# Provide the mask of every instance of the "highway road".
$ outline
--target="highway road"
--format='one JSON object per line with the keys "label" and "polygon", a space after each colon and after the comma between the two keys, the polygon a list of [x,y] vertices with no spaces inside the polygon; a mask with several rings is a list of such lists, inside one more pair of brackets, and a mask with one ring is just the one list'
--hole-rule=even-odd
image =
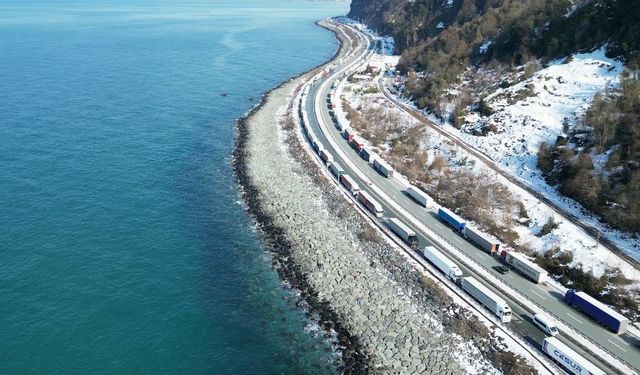
{"label": "highway road", "polygon": [[[341,78],[341,69],[356,59],[353,57],[346,61],[333,73],[311,85],[309,93],[305,99],[309,125],[326,149],[330,151],[336,161],[357,181],[361,188],[371,194],[383,206],[386,217],[399,217],[413,228],[418,235],[421,247],[430,245],[435,246],[447,253],[449,252],[430,240],[428,235],[411,223],[416,220],[446,240],[471,261],[482,267],[496,279],[518,291],[529,299],[516,300],[496,289],[486,278],[457,258],[453,258],[466,275],[472,275],[495,291],[509,303],[514,313],[514,318],[508,326],[538,348],[545,334],[532,325],[530,307],[534,303],[544,308],[562,322],[585,336],[636,369],[640,369],[640,343],[632,337],[615,335],[564,303],[560,292],[549,286],[535,284],[513,271],[505,275],[498,273],[491,268],[501,264],[498,260],[470,243],[438,219],[434,211],[420,206],[408,197],[404,191],[406,187],[401,179],[383,177],[351,147],[342,137],[340,131],[333,126],[326,101],[333,83]],[[561,334],[561,338],[565,343],[609,372],[614,370]],[[360,48],[369,48],[363,44]]]}

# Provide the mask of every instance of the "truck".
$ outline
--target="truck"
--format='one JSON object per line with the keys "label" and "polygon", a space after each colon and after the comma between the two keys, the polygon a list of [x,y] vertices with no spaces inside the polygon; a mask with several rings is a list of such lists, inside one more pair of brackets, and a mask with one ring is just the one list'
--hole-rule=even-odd
{"label": "truck", "polygon": [[425,207],[428,207],[432,201],[431,197],[421,190],[415,186],[411,185],[410,184],[408,188],[406,191],[409,196],[415,201],[421,205]]}
{"label": "truck", "polygon": [[351,146],[359,153],[363,149],[365,145],[363,140],[359,137],[355,136],[353,136],[351,142]]}
{"label": "truck", "polygon": [[487,252],[491,254],[498,252],[501,244],[497,241],[492,240],[486,235],[476,228],[465,226],[463,234],[467,239],[476,244],[481,248]]}
{"label": "truck", "polygon": [[331,154],[326,150],[321,150],[320,153],[320,157],[327,165],[331,165],[332,161],[333,163],[333,158]]}
{"label": "truck", "polygon": [[464,277],[462,283],[462,287],[465,291],[490,310],[494,314],[499,317],[502,322],[505,323],[511,321],[512,311],[506,302],[492,291],[472,277]]}
{"label": "truck", "polygon": [[508,250],[502,250],[500,257],[505,264],[506,264],[534,282],[538,284],[546,282],[548,274],[545,270],[528,259],[524,255]]}
{"label": "truck", "polygon": [[342,131],[343,129],[342,123],[336,118],[333,119],[334,123],[334,127],[335,126],[337,130]]}
{"label": "truck", "polygon": [[343,175],[345,172],[343,168],[337,163],[333,161],[329,167],[330,171],[339,179],[341,175]]}
{"label": "truck", "polygon": [[463,275],[462,272],[456,264],[435,248],[432,246],[428,246],[423,249],[423,256],[450,279],[457,283],[461,281]]}
{"label": "truck", "polygon": [[438,217],[459,232],[463,232],[467,223],[461,218],[447,208],[441,207],[438,211]]}
{"label": "truck", "polygon": [[320,141],[316,140],[314,140],[312,144],[313,145],[313,149],[318,153],[319,153],[324,150],[324,147]]}
{"label": "truck", "polygon": [[346,187],[349,192],[355,196],[356,195],[357,195],[360,190],[360,189],[357,183],[349,176],[345,174],[342,174],[339,179],[342,184]]}
{"label": "truck", "polygon": [[365,161],[369,162],[371,158],[371,151],[369,150],[365,147],[360,151],[360,155]]}
{"label": "truck", "polygon": [[413,230],[396,218],[388,218],[386,221],[387,226],[397,235],[408,245],[413,249],[417,248],[418,244],[418,239],[415,232]]}
{"label": "truck", "polygon": [[383,213],[382,206],[367,193],[361,190],[358,193],[358,198],[361,203],[373,214],[377,217],[382,217]]}
{"label": "truck", "polygon": [[546,354],[558,363],[570,373],[577,375],[605,375],[605,372],[564,344],[557,337],[548,337],[543,340],[542,349]]}
{"label": "truck", "polygon": [[611,331],[617,334],[622,334],[627,330],[629,323],[629,319],[620,314],[604,304],[598,301],[594,298],[583,292],[578,292],[573,289],[569,289],[564,296],[564,301],[575,308],[587,315],[604,326]]}
{"label": "truck", "polygon": [[355,134],[354,134],[353,130],[347,127],[345,127],[342,134],[343,138],[349,142],[351,142]]}
{"label": "truck", "polygon": [[386,177],[389,178],[393,175],[393,170],[387,163],[380,159],[375,159],[373,164],[374,168],[375,169],[381,174]]}

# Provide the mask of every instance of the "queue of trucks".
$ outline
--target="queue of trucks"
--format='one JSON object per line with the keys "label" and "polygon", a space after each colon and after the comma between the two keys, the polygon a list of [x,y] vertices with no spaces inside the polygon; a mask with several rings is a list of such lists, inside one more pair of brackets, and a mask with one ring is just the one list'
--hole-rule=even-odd
{"label": "queue of trucks", "polygon": [[[500,244],[473,227],[467,225],[466,221],[450,210],[440,206],[437,216],[468,240],[490,254],[498,254],[502,262],[536,283],[544,283],[548,278],[547,272],[524,256],[508,249],[500,251]],[[440,271],[488,309],[504,323],[511,321],[512,312],[507,303],[494,292],[472,277],[464,277],[459,267],[444,254],[432,246],[427,246],[422,251],[422,256]],[[382,217],[384,212],[382,206],[367,192],[360,190],[358,185],[331,156],[306,125],[306,103],[301,99],[300,112],[303,128],[315,150],[343,186],[376,217]],[[613,332],[619,334],[625,332],[629,323],[628,319],[583,292],[568,290],[564,298],[565,302],[599,322]],[[585,374],[599,375],[605,373],[554,337],[548,337],[543,340],[542,350],[571,373],[580,375]],[[366,147],[364,142],[350,128],[342,126],[331,110],[331,117],[336,127],[362,158],[368,162],[372,161],[373,168],[387,178],[393,176],[393,169],[381,159],[373,155]],[[413,230],[396,218],[389,218],[384,221],[389,229],[415,250],[418,246],[418,238]],[[432,197],[411,184],[405,193],[423,207],[429,207],[433,202]],[[304,89],[308,94],[308,86]]]}

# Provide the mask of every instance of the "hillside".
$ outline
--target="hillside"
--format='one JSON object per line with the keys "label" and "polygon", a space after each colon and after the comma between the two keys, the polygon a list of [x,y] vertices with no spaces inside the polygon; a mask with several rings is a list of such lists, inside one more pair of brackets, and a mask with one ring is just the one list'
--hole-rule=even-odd
{"label": "hillside", "polygon": [[637,213],[640,199],[640,161],[638,157],[640,140],[640,120],[637,95],[638,75],[634,74],[640,65],[640,15],[633,0],[447,0],[353,0],[349,15],[396,39],[396,52],[403,54],[398,67],[404,78],[401,92],[419,107],[453,125],[466,141],[482,149],[522,178],[547,183],[558,192],[579,202],[583,207],[615,228],[634,233],[640,231],[640,217]]}

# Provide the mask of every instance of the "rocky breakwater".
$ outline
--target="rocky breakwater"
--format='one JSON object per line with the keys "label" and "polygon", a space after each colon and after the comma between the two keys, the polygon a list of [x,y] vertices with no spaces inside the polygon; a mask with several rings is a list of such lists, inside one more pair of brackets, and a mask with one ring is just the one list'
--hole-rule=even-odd
{"label": "rocky breakwater", "polygon": [[282,276],[292,281],[324,323],[325,329],[331,329],[335,323],[344,345],[348,346],[345,369],[349,372],[461,374],[461,347],[465,345],[458,336],[447,334],[437,316],[443,306],[415,303],[426,300],[419,295],[429,292],[420,287],[420,277],[399,264],[407,263],[390,244],[386,244],[361,216],[355,207],[333,187],[304,152],[291,122],[291,96],[303,80],[298,78],[274,90],[263,100],[263,105],[241,123],[239,147],[236,153],[236,167],[251,211],[263,228],[272,246],[275,264]]}

